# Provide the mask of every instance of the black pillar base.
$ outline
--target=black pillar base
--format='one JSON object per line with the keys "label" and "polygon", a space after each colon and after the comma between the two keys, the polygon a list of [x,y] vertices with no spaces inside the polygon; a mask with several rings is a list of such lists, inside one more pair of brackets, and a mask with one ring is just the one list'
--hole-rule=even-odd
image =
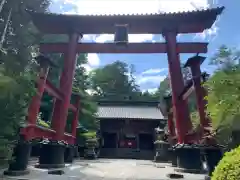
{"label": "black pillar base", "polygon": [[75,148],[74,146],[70,145],[65,148],[64,157],[64,162],[67,163],[72,163],[74,158]]}
{"label": "black pillar base", "polygon": [[169,158],[169,143],[163,141],[161,142],[156,143],[156,154],[154,158],[155,161],[158,162],[168,162]]}
{"label": "black pillar base", "polygon": [[5,175],[17,176],[27,174],[30,172],[27,169],[29,159],[31,151],[31,146],[30,142],[22,141],[18,143],[14,149],[13,156],[13,160],[10,162],[8,170],[4,172],[4,176]]}
{"label": "black pillar base", "polygon": [[64,153],[66,145],[67,144],[65,144],[61,142],[55,141],[44,141],[46,142],[42,142],[40,155],[39,158],[39,164],[35,167],[42,168],[47,168],[45,169],[54,168],[60,168],[65,167],[64,158]]}
{"label": "black pillar base", "polygon": [[172,167],[177,167],[177,156],[175,151],[171,148],[171,149],[168,150],[170,155],[169,154],[170,158],[170,161],[172,165]]}
{"label": "black pillar base", "polygon": [[3,174],[7,176],[21,176],[29,174],[30,172],[27,168],[26,170],[20,171],[16,171],[8,170],[4,171],[4,173]]}
{"label": "black pillar base", "polygon": [[35,144],[32,146],[31,157],[39,157],[41,149],[41,144]]}
{"label": "black pillar base", "polygon": [[78,146],[75,146],[74,149],[74,158],[79,158],[80,157],[78,149]]}
{"label": "black pillar base", "polygon": [[85,147],[83,146],[79,146],[78,149],[79,155],[80,157],[84,157],[84,155]]}
{"label": "black pillar base", "polygon": [[32,142],[31,157],[39,157],[40,156],[41,146],[42,139],[34,139]]}
{"label": "black pillar base", "polygon": [[206,161],[208,168],[208,174],[211,175],[217,165],[222,158],[223,156],[222,149],[219,147],[205,147],[204,152]]}
{"label": "black pillar base", "polygon": [[177,155],[177,163],[179,168],[182,168],[177,170],[180,171],[188,172],[187,171],[194,173],[200,173],[202,172],[202,168],[201,153],[200,147],[195,146],[197,145],[193,145],[183,144],[185,145],[180,145],[176,146],[175,150]]}

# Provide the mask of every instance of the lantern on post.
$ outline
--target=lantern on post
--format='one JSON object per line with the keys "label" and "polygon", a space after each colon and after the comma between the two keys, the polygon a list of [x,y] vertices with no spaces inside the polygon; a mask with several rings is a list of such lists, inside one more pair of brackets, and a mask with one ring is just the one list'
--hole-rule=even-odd
{"label": "lantern on post", "polygon": [[52,67],[56,67],[56,65],[49,59],[51,58],[49,58],[44,55],[40,55],[35,58],[35,59],[39,65],[40,69],[39,76],[40,74],[40,78],[44,76],[48,76],[47,75],[49,71],[49,68]]}
{"label": "lantern on post", "polygon": [[128,41],[128,24],[116,24],[115,26],[116,30],[115,31],[114,42],[118,45],[127,45]]}
{"label": "lantern on post", "polygon": [[205,72],[204,71],[201,75],[201,82],[203,82],[203,83],[207,81],[209,79],[210,75],[209,73]]}
{"label": "lantern on post", "polygon": [[35,58],[35,59],[39,65],[40,69],[40,74],[44,72],[45,73],[47,72],[50,66],[55,66],[49,58],[43,55],[40,55]]}

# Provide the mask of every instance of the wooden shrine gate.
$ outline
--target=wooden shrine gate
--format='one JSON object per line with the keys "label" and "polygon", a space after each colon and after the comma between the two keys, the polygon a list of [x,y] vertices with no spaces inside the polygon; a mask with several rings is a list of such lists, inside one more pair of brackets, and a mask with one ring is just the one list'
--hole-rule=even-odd
{"label": "wooden shrine gate", "polygon": [[[181,144],[188,144],[192,142],[197,143],[194,139],[189,138],[187,134],[192,128],[192,124],[190,119],[187,105],[187,101],[179,97],[183,90],[184,86],[180,64],[180,53],[207,53],[207,43],[178,43],[176,39],[178,34],[199,33],[211,27],[218,15],[220,15],[224,8],[223,7],[197,11],[177,13],[163,14],[129,15],[92,16],[88,15],[63,15],[29,12],[35,26],[44,34],[65,34],[69,35],[69,43],[62,43],[40,44],[40,51],[42,54],[49,53],[64,53],[65,57],[63,70],[61,76],[60,83],[60,87],[55,87],[46,81],[48,65],[41,73],[38,85],[38,95],[33,99],[29,109],[28,124],[21,132],[23,136],[24,141],[32,140],[36,138],[41,138],[46,137],[50,140],[43,144],[39,160],[40,165],[47,167],[60,167],[64,165],[64,152],[69,151],[70,153],[74,143],[78,114],[79,104],[71,105],[70,100],[72,92],[72,83],[75,69],[76,57],[77,53],[167,53],[169,68],[169,73],[171,81],[173,112],[176,118],[177,142]],[[56,99],[52,121],[53,126],[51,130],[39,130],[36,124],[36,119],[40,106],[43,91],[46,91]],[[127,34],[162,34],[167,42],[164,43],[127,43]],[[111,34],[115,33],[115,43],[106,43],[102,44],[94,43],[79,43],[79,41],[85,34],[104,34]],[[29,156],[23,149],[31,150],[31,145],[25,146],[19,145],[17,156],[21,156],[24,161],[20,166],[10,166],[9,171],[25,171]],[[70,136],[64,132],[69,108],[75,109],[75,120],[72,129],[72,133]],[[61,143],[64,139],[67,143]]]}

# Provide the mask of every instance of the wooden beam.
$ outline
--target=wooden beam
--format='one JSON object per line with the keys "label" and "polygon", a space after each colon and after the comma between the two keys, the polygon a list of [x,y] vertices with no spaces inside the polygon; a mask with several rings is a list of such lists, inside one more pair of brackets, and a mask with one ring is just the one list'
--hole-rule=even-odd
{"label": "wooden beam", "polygon": [[[116,44],[112,43],[79,43],[77,46],[77,53],[166,53],[166,44],[164,43],[130,43],[125,47],[117,46]],[[207,53],[207,47],[208,43],[192,43],[186,42],[184,43],[178,43],[177,46],[177,51],[180,53]],[[40,45],[40,52],[43,53],[62,53],[66,52],[68,43],[43,43],[41,44]]]}
{"label": "wooden beam", "polygon": [[58,88],[57,88],[53,85],[52,84],[49,80],[46,80],[45,89],[45,90],[49,95],[54,97],[58,99],[58,100],[62,100],[63,96],[63,95]]}
{"label": "wooden beam", "polygon": [[76,109],[75,105],[71,104],[69,106],[69,110],[73,110],[71,111],[76,112],[77,111],[77,107]]}
{"label": "wooden beam", "polygon": [[194,90],[194,85],[192,85],[182,96],[183,100],[186,100],[191,94]]}

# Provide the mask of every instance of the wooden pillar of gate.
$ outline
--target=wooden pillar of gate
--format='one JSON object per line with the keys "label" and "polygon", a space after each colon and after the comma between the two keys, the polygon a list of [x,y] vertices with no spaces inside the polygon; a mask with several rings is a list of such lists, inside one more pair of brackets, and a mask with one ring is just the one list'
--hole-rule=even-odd
{"label": "wooden pillar of gate", "polygon": [[38,56],[36,59],[38,62],[40,66],[40,70],[38,79],[36,84],[37,86],[37,90],[36,94],[32,99],[28,109],[28,113],[27,120],[29,128],[28,132],[26,135],[26,140],[31,140],[33,136],[34,130],[35,127],[37,122],[37,118],[39,111],[41,103],[41,100],[44,92],[46,80],[48,75],[50,62],[49,63],[49,59],[43,56]]}
{"label": "wooden pillar of gate", "polygon": [[202,86],[201,77],[201,71],[200,66],[205,59],[205,57],[199,56],[195,56],[193,57],[188,59],[186,66],[189,66],[191,69],[192,74],[193,78],[194,86],[196,94],[196,98],[199,115],[200,119],[200,123],[204,130],[205,129],[209,129],[211,126],[209,119],[206,113],[206,109],[207,101],[205,98],[205,97],[207,94],[206,89]]}
{"label": "wooden pillar of gate", "polygon": [[167,50],[169,69],[170,79],[172,91],[172,103],[174,111],[174,115],[176,119],[176,127],[177,131],[178,143],[188,143],[185,137],[188,132],[192,129],[192,125],[189,114],[189,113],[186,100],[179,99],[179,96],[184,87],[183,77],[181,71],[179,54],[177,50],[177,45],[176,38],[177,34],[175,31],[169,30],[164,35],[166,40]]}
{"label": "wooden pillar of gate", "polygon": [[69,35],[69,41],[68,46],[65,53],[64,65],[62,73],[60,79],[60,91],[61,91],[63,95],[63,99],[61,100],[56,100],[53,112],[52,123],[52,127],[56,132],[56,136],[52,139],[57,140],[63,140],[68,112],[69,107],[71,98],[72,88],[73,81],[76,63],[76,48],[78,43],[79,37],[79,33],[75,32],[74,32]]}

